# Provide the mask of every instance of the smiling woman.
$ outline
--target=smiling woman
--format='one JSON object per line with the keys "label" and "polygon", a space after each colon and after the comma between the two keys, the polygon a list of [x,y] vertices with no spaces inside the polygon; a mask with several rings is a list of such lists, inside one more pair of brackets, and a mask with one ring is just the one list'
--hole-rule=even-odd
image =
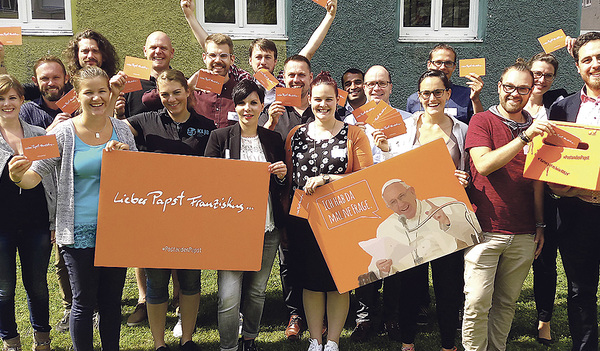
{"label": "smiling woman", "polygon": [[19,119],[19,112],[24,100],[24,89],[14,77],[7,75],[0,75],[0,199],[0,271],[0,336],[3,340],[3,350],[20,350],[20,338],[15,320],[16,254],[18,250],[22,271],[22,277],[27,296],[31,324],[34,330],[34,343],[33,350],[43,351],[50,350],[49,299],[46,276],[51,248],[51,236],[50,229],[54,230],[54,210],[56,191],[56,186],[53,179],[48,179],[41,185],[29,190],[23,191],[10,180],[7,164],[14,156],[23,153],[21,139],[45,134],[44,129],[27,124]]}
{"label": "smiling woman", "polygon": [[125,123],[108,116],[112,109],[126,78],[121,72],[110,81],[105,72],[100,67],[90,66],[78,71],[72,80],[81,109],[81,114],[56,126],[51,133],[56,135],[61,157],[31,162],[24,156],[15,156],[9,163],[10,179],[22,189],[34,188],[41,180],[51,179],[54,174],[58,174],[58,183],[62,191],[57,194],[56,219],[56,239],[65,260],[73,293],[73,300],[70,321],[71,339],[76,350],[91,350],[93,343],[92,315],[97,306],[101,319],[100,332],[103,350],[117,351],[119,347],[120,327],[120,303],[126,272],[126,268],[94,267],[95,243],[102,155],[103,151],[136,149],[132,135]]}

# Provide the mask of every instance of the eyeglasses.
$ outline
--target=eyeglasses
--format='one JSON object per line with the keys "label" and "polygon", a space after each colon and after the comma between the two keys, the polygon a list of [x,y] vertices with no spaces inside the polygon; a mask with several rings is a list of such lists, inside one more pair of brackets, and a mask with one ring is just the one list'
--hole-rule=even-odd
{"label": "eyeglasses", "polygon": [[555,78],[555,74],[549,73],[543,73],[539,71],[532,71],[533,75],[535,79],[539,79],[542,77],[546,78],[544,79],[550,81],[551,81]]}
{"label": "eyeglasses", "polygon": [[521,86],[517,87],[512,85],[506,84],[501,84],[502,87],[504,92],[508,94],[512,94],[515,90],[517,91],[519,95],[528,95],[529,93],[532,89],[531,87],[523,87]]}
{"label": "eyeglasses", "polygon": [[449,89],[437,89],[433,91],[426,91],[428,90],[420,91],[418,92],[419,96],[424,99],[426,100],[430,98],[433,93],[433,95],[435,98],[439,98]]}
{"label": "eyeglasses", "polygon": [[457,64],[453,61],[438,61],[440,60],[432,61],[431,60],[428,62],[432,63],[435,67],[439,68],[443,65],[448,68],[451,68],[455,66]]}
{"label": "eyeglasses", "polygon": [[216,57],[218,57],[223,60],[228,59],[231,55],[232,54],[224,53],[219,54],[215,53],[207,53],[206,55],[211,59],[213,60],[218,58]]}
{"label": "eyeglasses", "polygon": [[385,88],[392,82],[388,81],[377,81],[373,82],[365,82],[364,85],[371,89],[375,87],[377,85],[381,88]]}

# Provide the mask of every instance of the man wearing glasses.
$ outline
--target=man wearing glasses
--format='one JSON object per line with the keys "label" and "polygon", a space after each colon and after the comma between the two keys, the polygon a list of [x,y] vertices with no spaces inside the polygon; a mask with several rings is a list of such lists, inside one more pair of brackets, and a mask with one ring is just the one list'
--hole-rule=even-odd
{"label": "man wearing glasses", "polygon": [[520,290],[535,257],[539,256],[543,243],[544,225],[543,218],[543,183],[522,177],[527,148],[531,139],[545,132],[556,134],[548,121],[533,118],[524,108],[531,94],[534,82],[533,74],[522,60],[505,69],[498,84],[499,104],[473,116],[467,133],[465,147],[471,156],[470,165],[473,182],[469,190],[484,237],[483,242],[466,250],[464,259],[465,295],[462,341],[465,351],[484,350],[505,350],[507,337],[510,330]]}
{"label": "man wearing glasses", "polygon": [[[465,77],[469,80],[467,83],[468,87],[452,84],[451,89],[452,93],[446,105],[445,110],[446,114],[456,118],[463,122],[468,124],[472,114],[484,111],[480,98],[480,94],[483,87],[483,81],[479,75],[475,74],[470,74]],[[453,47],[442,43],[437,45],[430,51],[427,66],[427,70],[439,70],[445,73],[449,81],[456,68],[457,60],[457,56]],[[411,113],[423,110],[418,98],[418,94],[414,93],[407,100],[406,110]]]}

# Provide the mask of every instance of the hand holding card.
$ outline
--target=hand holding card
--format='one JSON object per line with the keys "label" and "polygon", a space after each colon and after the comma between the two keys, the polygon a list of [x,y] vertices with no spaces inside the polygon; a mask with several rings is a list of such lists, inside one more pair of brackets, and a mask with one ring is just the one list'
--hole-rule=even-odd
{"label": "hand holding card", "polygon": [[52,134],[53,135],[46,135],[21,139],[21,142],[23,150],[23,154],[31,161],[46,159],[60,156],[59,148],[57,144],[56,136]]}

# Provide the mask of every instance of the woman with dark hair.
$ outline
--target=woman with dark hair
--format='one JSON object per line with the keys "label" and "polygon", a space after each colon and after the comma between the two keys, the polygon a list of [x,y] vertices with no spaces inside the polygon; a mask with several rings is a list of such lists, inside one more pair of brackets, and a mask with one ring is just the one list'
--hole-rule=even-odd
{"label": "woman with dark hair", "polygon": [[50,351],[49,297],[46,277],[51,249],[51,234],[50,230],[54,230],[54,223],[56,187],[54,180],[51,176],[43,182],[43,186],[37,186],[30,190],[23,191],[10,180],[7,165],[13,157],[23,153],[21,139],[44,135],[46,130],[28,124],[19,119],[19,112],[24,100],[24,87],[13,77],[4,73],[0,77],[0,199],[0,288],[0,337],[3,339],[3,351],[16,351],[21,350],[20,338],[15,320],[15,297],[17,262],[16,255],[18,250],[23,283],[26,292],[34,340],[33,351]]}
{"label": "woman with dark hair", "polygon": [[[186,79],[182,72],[170,69],[161,73],[156,79],[157,87],[164,110],[145,112],[131,117],[125,120],[136,139],[136,143],[139,149],[145,151],[184,155],[203,156],[209,135],[215,128],[214,123],[206,118],[194,112],[190,104],[190,93]],[[156,350],[169,350],[165,342],[164,335],[168,302],[168,286],[171,274],[171,269],[164,269],[146,268],[146,281],[147,291],[146,296],[148,319]],[[181,316],[182,332],[180,343],[182,350],[196,350],[197,346],[192,340],[200,299],[200,284],[201,270],[179,269],[176,270],[180,285],[179,308]]]}
{"label": "woman with dark hair", "polygon": [[261,268],[258,272],[230,271],[218,271],[218,326],[220,337],[220,347],[221,351],[238,350],[239,322],[240,309],[243,316],[241,351],[257,351],[255,343],[264,306],[266,287],[280,239],[279,230],[283,225],[285,217],[281,203],[281,196],[287,171],[284,161],[283,143],[279,134],[258,126],[258,118],[264,107],[264,90],[251,80],[243,80],[234,87],[232,95],[239,122],[231,126],[213,131],[210,136],[206,149],[205,156],[210,157],[238,159],[247,161],[270,162],[269,171],[271,173]]}
{"label": "woman with dark hair", "polygon": [[[542,344],[548,346],[552,343],[550,323],[553,310],[556,291],[557,269],[556,265],[558,245],[557,230],[559,223],[559,216],[556,201],[550,194],[552,193],[546,185],[544,201],[544,221],[546,225],[544,232],[544,245],[538,258],[533,261],[534,283],[534,295],[538,317],[537,329],[538,333],[537,341]],[[565,89],[550,90],[558,70],[558,61],[552,54],[538,53],[529,60],[527,64],[534,75],[534,86],[529,100],[524,109],[531,114],[533,118],[548,120],[550,106],[568,95]]]}
{"label": "woman with dark hair", "polygon": [[[469,175],[466,171],[468,167],[468,155],[464,148],[467,125],[444,112],[444,108],[451,95],[451,84],[443,72],[436,70],[428,70],[421,75],[418,81],[418,98],[424,110],[415,113],[405,121],[407,133],[388,140],[380,129],[372,133],[376,144],[383,152],[384,159],[388,159],[440,138],[444,140],[456,168],[455,175],[464,187],[468,186]],[[443,351],[456,350],[455,343],[456,330],[459,325],[459,311],[462,303],[463,271],[463,254],[461,250],[431,261],[433,281],[436,298],[436,307]],[[423,289],[415,289],[414,284],[423,284],[428,286],[428,272],[429,264],[425,263],[387,278],[384,294],[398,300],[400,305],[399,328],[403,351],[414,351],[414,341],[416,336],[418,307],[422,297],[417,295]]]}
{"label": "woman with dark hair", "polygon": [[125,75],[120,73],[110,81],[106,73],[100,67],[90,66],[78,71],[72,79],[81,114],[58,125],[50,132],[56,136],[60,153],[59,157],[32,162],[24,156],[15,156],[9,163],[10,179],[22,189],[31,189],[45,179],[57,173],[58,183],[56,214],[56,240],[65,259],[73,294],[73,301],[70,320],[70,332],[75,351],[93,351],[92,315],[97,305],[100,317],[99,328],[103,351],[119,351],[121,317],[121,298],[127,268],[103,267],[94,267],[95,246],[102,154],[103,150],[136,150],[133,136],[125,123],[110,117],[116,100],[125,81]]}
{"label": "woman with dark hair", "polygon": [[[290,131],[286,141],[286,162],[291,179],[291,190],[303,189],[307,195],[313,194],[318,187],[341,178],[346,174],[365,168],[373,164],[372,154],[368,139],[360,127],[345,124],[335,118],[338,93],[337,85],[328,72],[322,72],[312,81],[309,93],[311,108],[315,117],[314,121],[296,127]],[[319,351],[323,349],[322,331],[325,311],[327,311],[328,340],[324,347],[325,351],[338,351],[339,339],[348,313],[349,303],[349,293],[339,293],[312,231],[307,220],[290,216],[287,228],[290,242],[290,250],[294,253],[293,257],[299,261],[294,264],[302,269],[303,302],[310,336],[309,351]]]}

